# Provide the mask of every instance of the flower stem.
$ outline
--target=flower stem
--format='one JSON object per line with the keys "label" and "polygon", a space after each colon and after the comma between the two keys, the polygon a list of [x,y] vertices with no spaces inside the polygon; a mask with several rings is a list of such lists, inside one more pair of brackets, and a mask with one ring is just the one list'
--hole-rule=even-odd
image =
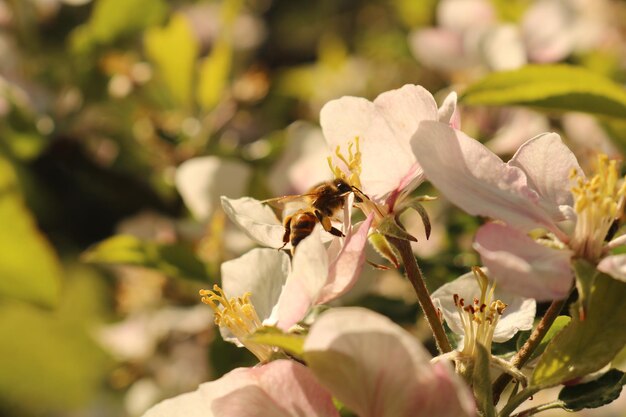
{"label": "flower stem", "polygon": [[[553,301],[535,329],[534,329],[529,338],[520,349],[513,357],[510,362],[511,365],[519,369],[528,361],[533,353],[545,336],[555,319],[557,318],[567,301],[567,297],[566,299]],[[497,404],[500,396],[508,384],[512,379],[510,375],[505,373],[500,376],[493,384],[493,392],[494,404]]]}
{"label": "flower stem", "polygon": [[402,259],[407,277],[415,289],[420,306],[428,322],[435,339],[439,352],[443,354],[453,350],[447,337],[438,313],[433,303],[427,288],[426,288],[423,276],[408,241],[387,235],[386,238],[398,251]]}
{"label": "flower stem", "polygon": [[525,401],[531,397],[540,390],[540,388],[531,386],[521,391],[517,394],[510,398],[508,402],[502,410],[499,415],[499,417],[509,417],[512,412],[520,405]]}
{"label": "flower stem", "polygon": [[563,408],[565,404],[563,401],[557,400],[555,401],[536,406],[523,411],[512,416],[513,417],[529,417],[539,413],[540,412],[552,409],[559,408]]}

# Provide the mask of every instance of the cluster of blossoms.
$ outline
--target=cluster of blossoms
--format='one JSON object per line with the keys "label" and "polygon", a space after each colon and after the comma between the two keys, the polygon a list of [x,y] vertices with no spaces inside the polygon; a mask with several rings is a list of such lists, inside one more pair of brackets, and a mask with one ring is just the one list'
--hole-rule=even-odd
{"label": "cluster of blossoms", "polygon": [[[448,95],[439,108],[432,95],[420,86],[409,85],[382,94],[373,101],[348,96],[330,102],[321,110],[321,126],[330,151],[328,159],[334,179],[349,184],[342,213],[331,219],[342,233],[329,234],[320,223],[311,228],[295,249],[285,241],[285,227],[268,204],[248,197],[234,199],[223,197],[221,201],[225,213],[250,239],[266,248],[256,248],[221,265],[222,285],[201,291],[202,301],[211,307],[223,338],[249,350],[260,360],[256,367],[236,369],[218,380],[201,385],[198,390],[160,403],[147,412],[145,416],[339,416],[333,398],[359,416],[472,416],[478,413],[467,372],[484,348],[489,354],[490,367],[508,373],[524,385],[525,376],[506,360],[491,354],[492,343],[506,342],[520,331],[532,329],[537,302],[567,298],[574,284],[573,264],[582,259],[618,280],[626,279],[626,255],[610,255],[608,250],[625,242],[622,236],[612,239],[613,224],[623,210],[626,188],[615,163],[600,155],[596,175],[587,179],[572,153],[555,133],[542,134],[527,141],[507,164],[480,143],[461,132],[455,93]],[[416,208],[427,226],[428,218],[420,203],[428,198],[413,196],[413,191],[426,179],[452,202],[469,213],[494,219],[478,229],[474,243],[485,268],[476,268],[426,297],[438,311],[435,327],[445,322],[461,339],[455,351],[441,346],[442,354],[434,359],[412,335],[381,315],[362,308],[332,308],[317,317],[313,307],[334,301],[352,288],[362,273],[368,241],[384,256],[397,266],[401,257],[409,276],[410,268],[398,242],[414,241],[397,219],[407,208]],[[267,327],[302,345],[293,351],[257,338]],[[353,209],[357,207],[361,221],[352,223]]]}

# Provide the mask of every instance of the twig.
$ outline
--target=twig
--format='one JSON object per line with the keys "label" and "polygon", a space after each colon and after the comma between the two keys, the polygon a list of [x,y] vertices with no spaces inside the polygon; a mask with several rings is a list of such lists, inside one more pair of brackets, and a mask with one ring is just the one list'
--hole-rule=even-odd
{"label": "twig", "polygon": [[398,251],[404,265],[407,277],[413,286],[417,295],[418,301],[433,333],[439,352],[443,354],[452,351],[452,348],[446,334],[439,316],[424,282],[423,276],[408,241],[390,236],[385,236],[388,240]]}

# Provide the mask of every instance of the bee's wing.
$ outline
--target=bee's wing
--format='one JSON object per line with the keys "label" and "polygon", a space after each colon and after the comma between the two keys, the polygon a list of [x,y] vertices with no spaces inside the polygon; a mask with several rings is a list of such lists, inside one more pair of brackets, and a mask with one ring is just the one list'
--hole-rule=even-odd
{"label": "bee's wing", "polygon": [[308,194],[290,195],[282,196],[269,199],[261,201],[263,203],[268,204],[274,207],[279,208],[284,208],[285,205],[292,202],[299,202],[306,203],[309,197],[313,196],[313,193],[306,193]]}

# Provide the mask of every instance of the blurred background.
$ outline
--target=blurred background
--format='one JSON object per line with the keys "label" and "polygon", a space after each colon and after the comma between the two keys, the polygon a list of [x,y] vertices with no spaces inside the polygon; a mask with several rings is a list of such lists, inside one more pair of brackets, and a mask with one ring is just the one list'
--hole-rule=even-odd
{"label": "blurred background", "polygon": [[[211,310],[199,302],[198,290],[219,282],[220,264],[248,251],[254,244],[229,222],[219,206],[219,196],[264,198],[302,192],[330,175],[325,159],[327,152],[318,124],[319,109],[326,101],[348,94],[374,99],[379,93],[411,83],[424,85],[440,102],[450,90],[460,91],[491,72],[520,68],[527,64],[567,63],[583,67],[623,85],[626,81],[626,2],[615,0],[222,0],[0,0],[0,416],[138,416],[158,401],[189,390],[236,367],[255,363],[253,355],[224,342],[214,328]],[[462,129],[507,159],[526,139],[546,130],[559,131],[584,165],[599,151],[620,159],[626,144],[626,128],[582,113],[539,111],[524,107],[461,106]],[[420,241],[413,246],[433,290],[480,262],[470,246],[479,220],[466,216],[442,199],[426,204],[434,227],[432,237],[426,242],[417,216],[407,215],[403,222]],[[432,347],[411,290],[399,272],[368,269],[358,286],[338,303],[368,306],[405,326]],[[601,416],[623,416],[624,401],[595,413]],[[419,193],[435,193],[424,186]]]}

